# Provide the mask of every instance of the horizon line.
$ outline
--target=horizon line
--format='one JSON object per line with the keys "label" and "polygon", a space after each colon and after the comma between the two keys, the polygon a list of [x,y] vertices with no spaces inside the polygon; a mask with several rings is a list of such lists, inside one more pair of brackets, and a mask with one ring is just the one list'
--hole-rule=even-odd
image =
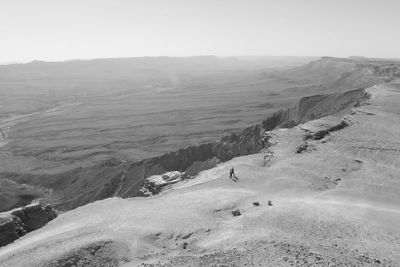
{"label": "horizon line", "polygon": [[346,59],[357,58],[372,59],[395,60],[400,60],[400,58],[394,57],[380,57],[358,56],[359,55],[353,56],[330,56],[326,55],[320,56],[315,56],[307,55],[309,56],[287,55],[236,55],[228,56],[206,55],[179,56],[173,56],[162,55],[158,56],[137,56],[105,57],[83,58],[76,58],[57,60],[44,60],[38,59],[23,61],[16,61],[0,62],[0,66],[13,65],[21,65],[41,62],[42,63],[62,63],[80,61],[108,60],[113,59],[128,59],[151,58],[193,58],[204,57],[227,58],[242,58],[249,57],[247,58],[256,57],[284,58],[342,58]]}

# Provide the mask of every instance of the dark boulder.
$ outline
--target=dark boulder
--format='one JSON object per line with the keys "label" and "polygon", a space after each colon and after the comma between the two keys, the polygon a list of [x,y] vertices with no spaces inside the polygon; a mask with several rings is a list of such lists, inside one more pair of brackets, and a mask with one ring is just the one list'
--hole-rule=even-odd
{"label": "dark boulder", "polygon": [[241,214],[240,210],[238,209],[232,211],[232,215],[236,217],[236,216],[240,216]]}
{"label": "dark boulder", "polygon": [[297,154],[301,154],[301,153],[309,151],[308,150],[308,143],[303,143],[297,147],[295,151]]}

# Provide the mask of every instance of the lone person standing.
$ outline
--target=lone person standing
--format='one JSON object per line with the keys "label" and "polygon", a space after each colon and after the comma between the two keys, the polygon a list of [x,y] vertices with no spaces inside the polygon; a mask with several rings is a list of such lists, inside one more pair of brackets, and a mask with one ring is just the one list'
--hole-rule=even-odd
{"label": "lone person standing", "polygon": [[230,169],[230,173],[229,177],[230,175],[230,179],[232,179],[232,177],[236,177],[234,172],[234,168],[233,167]]}

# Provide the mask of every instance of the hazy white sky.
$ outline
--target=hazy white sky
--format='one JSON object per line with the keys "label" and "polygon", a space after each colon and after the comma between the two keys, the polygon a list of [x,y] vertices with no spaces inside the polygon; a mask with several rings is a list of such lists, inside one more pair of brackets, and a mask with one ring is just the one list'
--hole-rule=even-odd
{"label": "hazy white sky", "polygon": [[345,56],[356,55],[380,57],[400,57],[400,0],[0,0],[0,62],[16,62],[35,60],[58,60],[86,58],[144,56],[157,56],[161,55],[174,56],[209,55],[225,56],[238,55],[316,55]]}

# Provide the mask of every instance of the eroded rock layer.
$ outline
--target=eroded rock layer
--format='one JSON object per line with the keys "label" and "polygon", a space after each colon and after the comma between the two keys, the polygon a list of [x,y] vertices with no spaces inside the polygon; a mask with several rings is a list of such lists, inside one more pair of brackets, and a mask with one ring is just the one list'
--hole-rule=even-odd
{"label": "eroded rock layer", "polygon": [[[189,175],[194,175],[205,169],[209,169],[232,158],[257,152],[267,145],[263,142],[262,134],[266,131],[281,127],[289,128],[304,122],[329,115],[346,112],[350,107],[357,106],[368,96],[362,90],[373,85],[394,80],[400,76],[398,62],[363,59],[344,59],[326,57],[288,71],[267,74],[280,79],[286,79],[300,81],[305,80],[310,82],[310,89],[299,87],[288,88],[288,90],[300,90],[304,94],[311,94],[302,98],[291,108],[278,111],[259,123],[236,133],[226,136],[219,140],[185,148],[162,155],[134,162],[125,162],[113,158],[92,166],[75,168],[67,171],[49,174],[15,173],[0,173],[0,180],[6,183],[7,188],[13,188],[6,195],[9,200],[14,195],[21,200],[16,203],[28,203],[35,198],[43,198],[47,200],[60,210],[69,210],[94,201],[114,196],[128,197],[143,196],[142,189],[148,177],[172,171],[184,172]],[[313,138],[323,138],[326,132],[314,134]],[[318,92],[338,92],[316,95],[312,95]],[[5,208],[0,205],[0,210],[11,209],[10,204]],[[32,191],[28,194],[22,193],[27,188]],[[301,151],[307,150],[303,147]]]}
{"label": "eroded rock layer", "polygon": [[42,227],[50,221],[57,217],[56,213],[50,205],[42,205],[39,203],[35,203],[19,208],[6,212],[0,213],[0,247],[6,245],[10,243],[29,232],[38,229]]}
{"label": "eroded rock layer", "polygon": [[124,162],[114,159],[108,160],[98,165],[84,168],[78,168],[62,173],[47,175],[17,174],[1,174],[18,183],[51,189],[53,194],[49,200],[58,210],[69,210],[94,201],[114,196],[127,197],[145,196],[142,190],[148,177],[174,171],[184,172],[188,175],[195,175],[201,171],[215,167],[218,163],[227,161],[235,157],[247,155],[259,152],[266,145],[262,137],[265,131],[277,128],[290,128],[306,121],[341,112],[345,112],[350,108],[357,106],[368,96],[361,88],[350,91],[332,94],[303,97],[292,108],[279,111],[261,122],[245,129],[238,133],[234,133],[224,137],[219,140],[185,148],[156,157],[135,162]]}

